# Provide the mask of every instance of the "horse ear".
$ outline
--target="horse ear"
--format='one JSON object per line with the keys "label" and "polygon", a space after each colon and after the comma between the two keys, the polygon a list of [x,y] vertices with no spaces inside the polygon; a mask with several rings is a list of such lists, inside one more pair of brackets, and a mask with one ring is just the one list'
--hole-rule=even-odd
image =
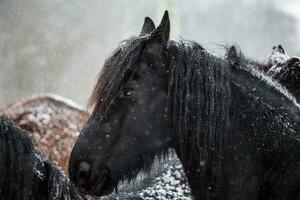
{"label": "horse ear", "polygon": [[278,48],[281,53],[285,54],[285,51],[283,47],[281,46],[283,45],[278,45]]}
{"label": "horse ear", "polygon": [[237,49],[233,44],[230,48],[229,46],[228,52],[227,50],[226,58],[228,61],[230,65],[235,66],[233,65],[238,65],[240,62],[241,56],[240,54],[242,53],[238,53]]}
{"label": "horse ear", "polygon": [[280,53],[285,54],[285,51],[283,47],[281,47],[283,46],[279,44],[276,48],[276,46],[273,47],[273,51],[276,51]]}
{"label": "horse ear", "polygon": [[152,19],[148,17],[145,17],[144,23],[142,29],[140,33],[140,36],[146,35],[154,31],[155,29],[155,25]]}
{"label": "horse ear", "polygon": [[159,34],[161,37],[164,44],[165,44],[169,41],[170,29],[170,23],[168,11],[166,10],[164,14],[160,24],[157,28],[156,30],[157,34]]}

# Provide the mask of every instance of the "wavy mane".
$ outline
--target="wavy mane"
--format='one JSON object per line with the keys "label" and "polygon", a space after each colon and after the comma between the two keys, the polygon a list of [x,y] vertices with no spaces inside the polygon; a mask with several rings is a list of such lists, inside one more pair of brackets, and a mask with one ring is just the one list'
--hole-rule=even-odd
{"label": "wavy mane", "polygon": [[[168,48],[169,50],[170,62],[169,62],[171,74],[169,85],[170,106],[173,114],[173,132],[180,141],[178,145],[180,150],[179,155],[187,160],[191,159],[196,155],[201,161],[205,167],[201,168],[203,174],[211,174],[213,166],[217,172],[215,178],[217,181],[220,176],[222,165],[223,151],[223,147],[226,142],[226,131],[229,121],[230,91],[228,77],[229,79],[229,64],[226,60],[216,57],[209,53],[201,46],[195,42],[183,41],[176,42],[171,40]],[[210,180],[201,180],[206,182]]]}

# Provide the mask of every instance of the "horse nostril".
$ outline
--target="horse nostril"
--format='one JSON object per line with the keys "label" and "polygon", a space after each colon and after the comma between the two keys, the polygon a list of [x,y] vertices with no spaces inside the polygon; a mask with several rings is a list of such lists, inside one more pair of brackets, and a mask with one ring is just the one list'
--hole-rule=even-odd
{"label": "horse nostril", "polygon": [[82,186],[87,185],[89,184],[90,174],[91,169],[91,165],[87,162],[85,161],[81,161],[79,164],[77,174],[77,179],[78,185]]}

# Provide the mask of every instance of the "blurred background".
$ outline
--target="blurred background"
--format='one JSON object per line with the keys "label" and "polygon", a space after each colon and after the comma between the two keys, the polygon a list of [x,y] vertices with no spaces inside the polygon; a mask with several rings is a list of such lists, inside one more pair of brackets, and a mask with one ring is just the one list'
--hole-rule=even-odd
{"label": "blurred background", "polygon": [[116,0],[112,1],[96,0],[83,1],[79,0],[25,0],[0,0],[0,108],[23,97],[27,97],[37,93],[55,93],[73,100],[85,107],[98,73],[105,60],[121,41],[131,36],[139,33],[145,16],[150,16],[158,25],[165,9],[169,9],[171,21],[171,37],[175,39],[183,38],[197,41],[211,51],[221,54],[224,49],[224,45],[237,44],[246,56],[258,61],[262,61],[267,58],[273,46],[281,43],[289,55],[300,55],[300,13],[300,0],[225,0]]}

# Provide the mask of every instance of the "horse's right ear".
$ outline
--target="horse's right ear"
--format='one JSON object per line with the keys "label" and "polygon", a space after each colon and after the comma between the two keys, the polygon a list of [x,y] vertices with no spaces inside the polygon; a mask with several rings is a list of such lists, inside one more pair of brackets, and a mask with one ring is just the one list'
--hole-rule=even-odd
{"label": "horse's right ear", "polygon": [[161,38],[164,44],[167,44],[169,40],[170,32],[170,21],[168,11],[166,10],[161,21],[160,25],[158,26],[156,30],[156,34],[158,34]]}
{"label": "horse's right ear", "polygon": [[142,29],[140,33],[140,36],[146,35],[154,31],[155,29],[155,25],[152,19],[148,17],[145,17],[144,23]]}

